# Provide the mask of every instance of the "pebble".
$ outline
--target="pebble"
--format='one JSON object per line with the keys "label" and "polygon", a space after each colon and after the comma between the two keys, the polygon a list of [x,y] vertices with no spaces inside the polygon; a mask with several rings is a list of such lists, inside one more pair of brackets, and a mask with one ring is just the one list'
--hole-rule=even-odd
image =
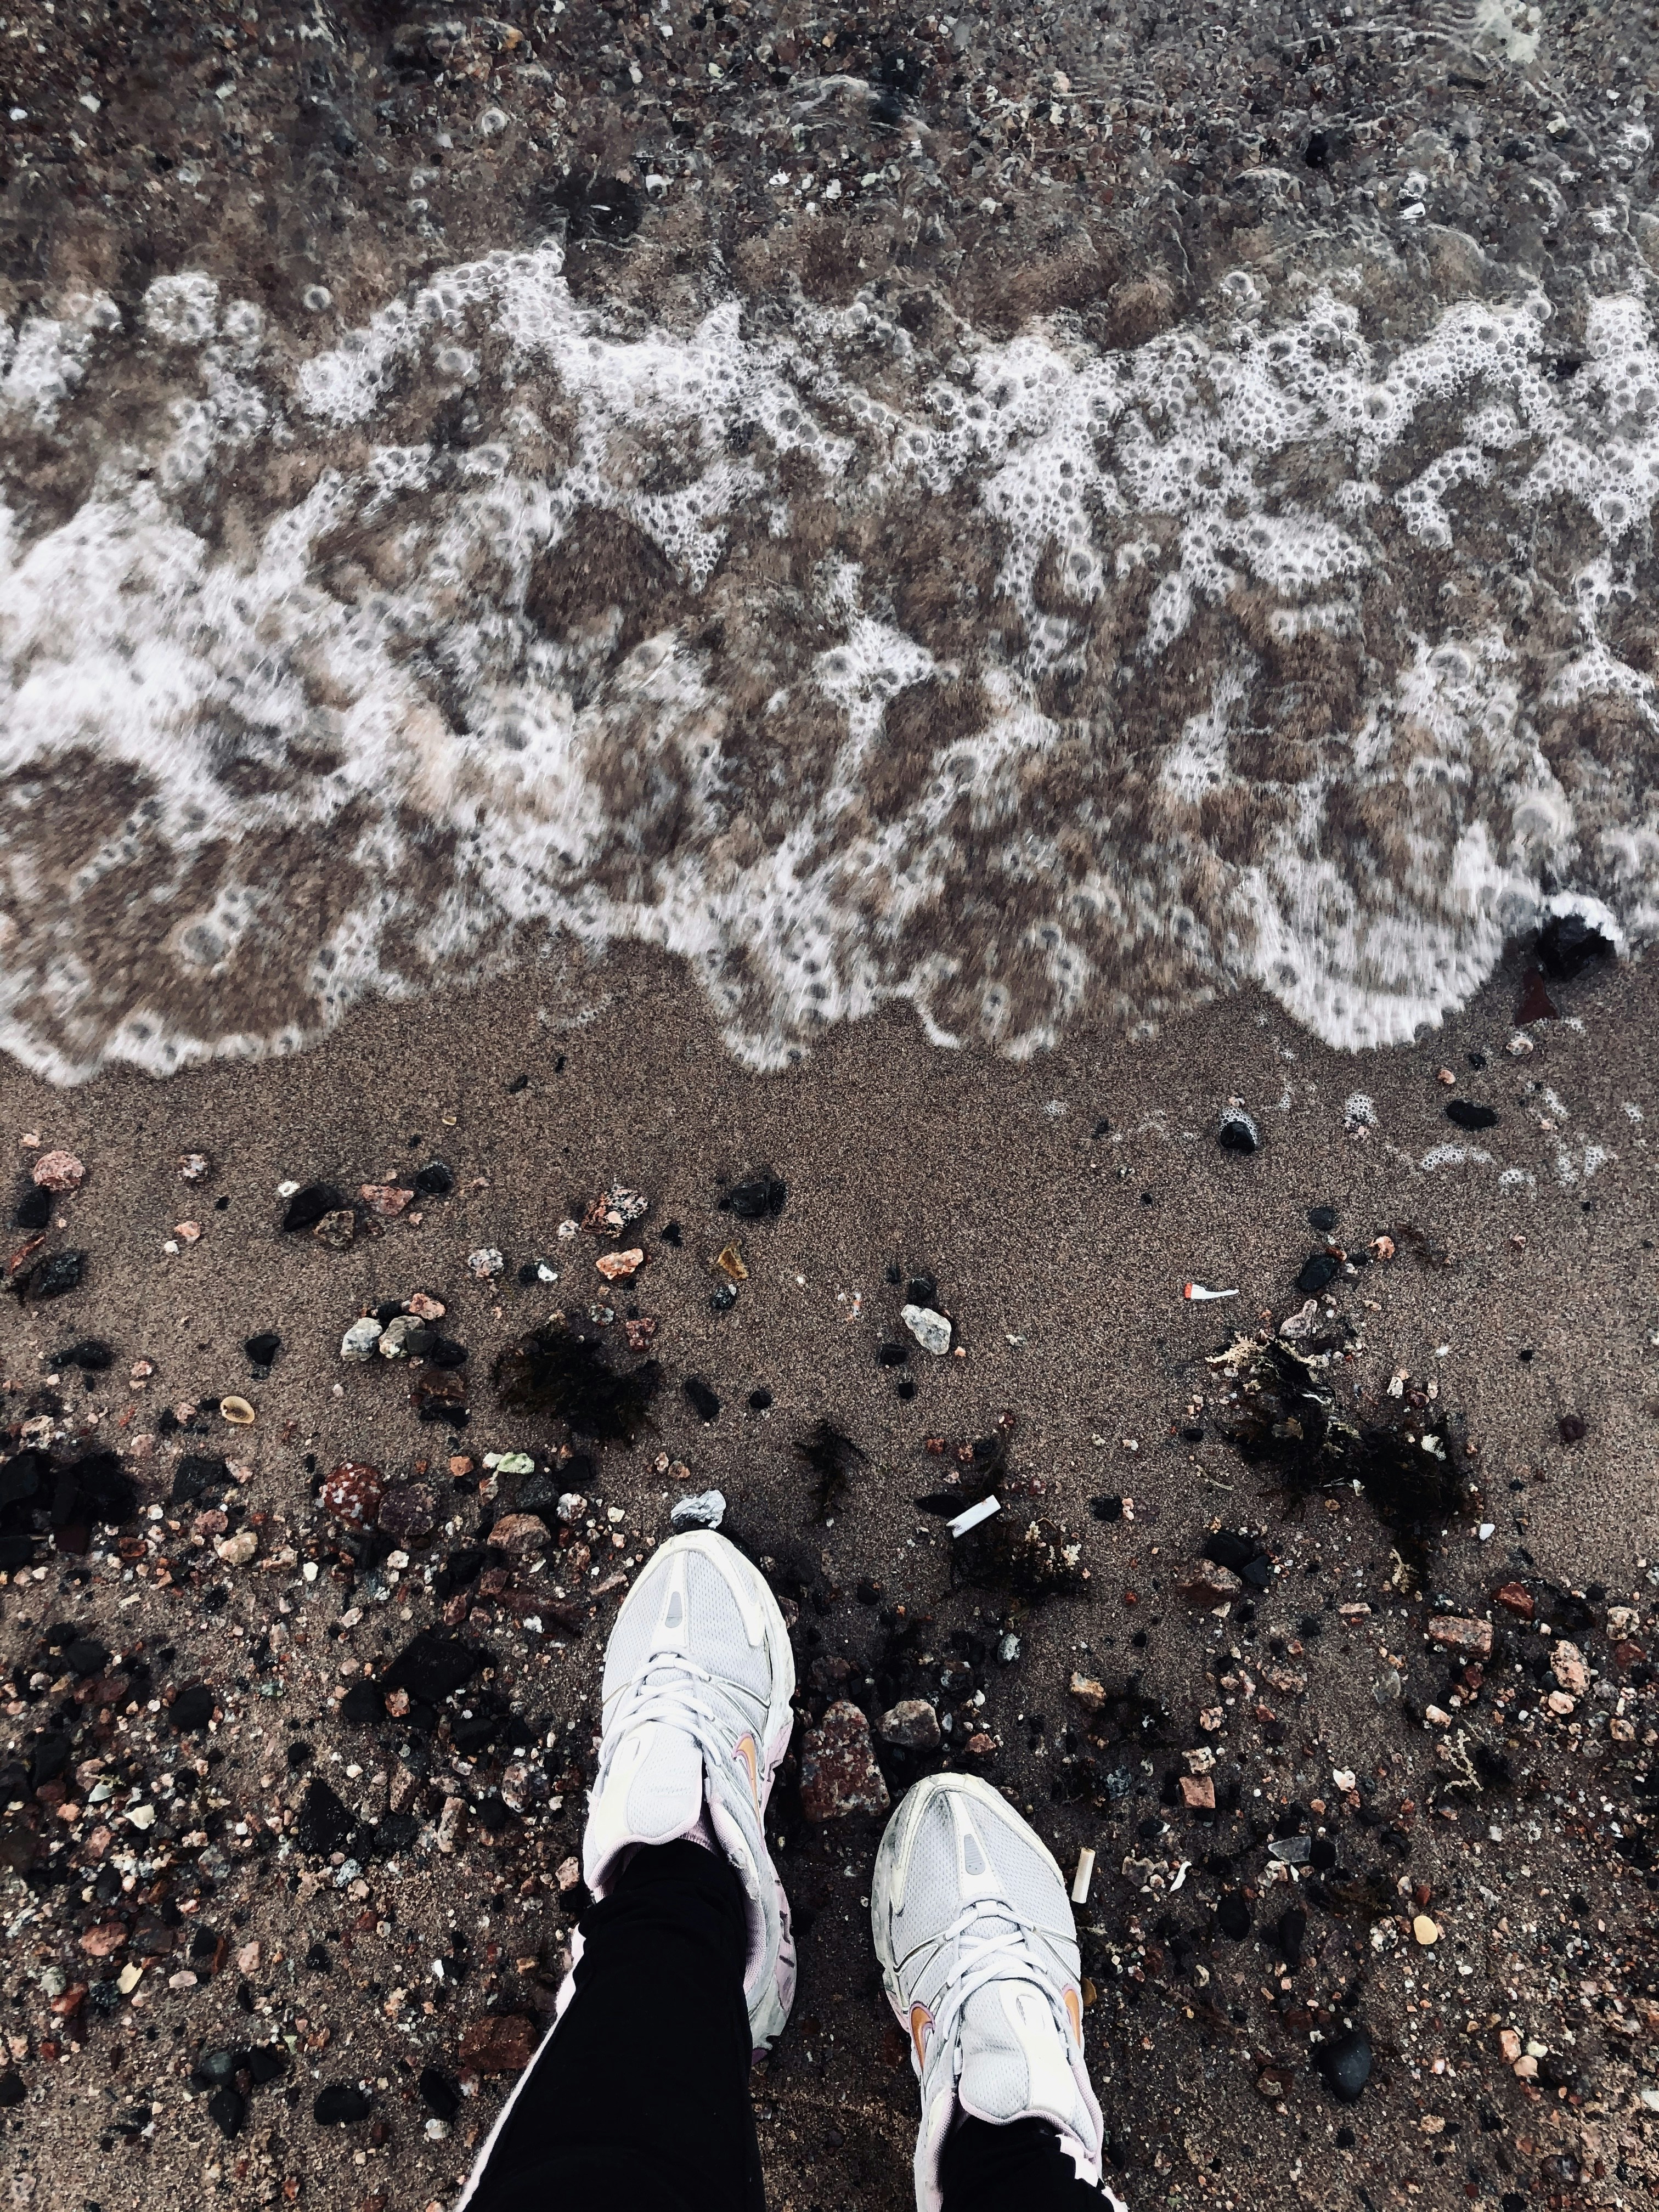
{"label": "pebble", "polygon": [[890,1802],[887,1787],[876,1762],[868,1720],[860,1708],[845,1699],[831,1703],[820,1723],[807,1730],[799,1761],[802,1810],[809,1821],[822,1822],[854,1814],[886,1812]]}
{"label": "pebble", "polygon": [[436,1523],[438,1507],[437,1495],[430,1486],[417,1482],[400,1486],[386,1492],[377,1513],[377,1525],[383,1533],[399,1540],[411,1540],[428,1534]]}
{"label": "pebble", "polygon": [[952,1325],[949,1318],[931,1307],[908,1304],[902,1307],[900,1318],[907,1330],[923,1350],[935,1356],[949,1354],[951,1345]]}
{"label": "pebble", "polygon": [[313,2101],[313,2117],[318,2124],[354,2124],[368,2118],[372,2107],[372,2100],[368,2094],[356,2083],[337,2083],[325,2087]]}
{"label": "pebble", "polygon": [[1370,2080],[1373,2066],[1373,2053],[1370,2038],[1358,2027],[1319,2046],[1315,2063],[1326,2087],[1340,2103],[1353,2103],[1358,2100]]}
{"label": "pebble", "polygon": [[1413,1935],[1417,1943],[1423,1948],[1431,1947],[1438,1942],[1441,1931],[1437,1923],[1426,1913],[1419,1913],[1413,1917],[1412,1924]]}
{"label": "pebble", "polygon": [[411,1202],[415,1194],[412,1188],[400,1185],[365,1183],[360,1187],[359,1196],[372,1212],[385,1218],[397,1218]]}
{"label": "pebble", "polygon": [[1587,1695],[1589,1688],[1589,1670],[1577,1645],[1564,1639],[1557,1638],[1551,1646],[1551,1659],[1555,1677],[1561,1689],[1575,1697]]}
{"label": "pebble", "polygon": [[406,1313],[395,1316],[384,1328],[375,1347],[380,1356],[390,1358],[421,1357],[430,1350],[434,1341],[434,1332],[417,1316]]}
{"label": "pebble", "polygon": [[316,1221],[312,1232],[314,1238],[326,1249],[336,1251],[344,1251],[355,1239],[356,1222],[355,1214],[349,1207],[327,1212]]}
{"label": "pebble", "polygon": [[255,1557],[258,1550],[258,1534],[253,1529],[242,1529],[220,1540],[215,1547],[216,1556],[227,1565],[234,1568],[246,1565]]}
{"label": "pebble", "polygon": [[1103,1710],[1107,1701],[1108,1693],[1104,1686],[1098,1680],[1086,1677],[1075,1670],[1071,1676],[1068,1688],[1070,1696],[1087,1712],[1092,1715]]}
{"label": "pebble", "polygon": [[726,1508],[725,1495],[716,1488],[682,1498],[677,1501],[671,1513],[672,1525],[677,1531],[695,1527],[717,1529],[722,1525]]}
{"label": "pebble", "polygon": [[503,1257],[498,1248],[478,1248],[469,1253],[466,1263],[471,1273],[478,1279],[486,1280],[500,1276],[503,1272],[505,1265]]}
{"label": "pebble", "polygon": [[483,2075],[517,2073],[530,2063],[536,2042],[531,2021],[520,2014],[490,2014],[470,2025],[462,2033],[459,2054],[462,2064]]}
{"label": "pebble", "polygon": [[55,1194],[64,1194],[78,1188],[84,1180],[85,1170],[82,1163],[74,1153],[63,1150],[54,1150],[43,1154],[33,1163],[31,1171],[32,1181],[38,1186]]}
{"label": "pebble", "polygon": [[325,1510],[338,1519],[355,1526],[365,1526],[375,1521],[386,1490],[380,1469],[372,1464],[347,1462],[337,1466],[324,1481],[319,1496]]}
{"label": "pebble", "polygon": [[1222,1148],[1247,1157],[1260,1149],[1262,1141],[1260,1128],[1253,1117],[1237,1102],[1231,1102],[1220,1115],[1218,1128],[1218,1142]]}
{"label": "pebble", "polygon": [[340,1354],[342,1359],[351,1362],[366,1363],[373,1357],[380,1338],[383,1333],[381,1324],[372,1316],[365,1316],[351,1325],[342,1339]]}
{"label": "pebble", "polygon": [[1431,1640],[1446,1649],[1460,1651],[1481,1659],[1489,1658],[1492,1649],[1493,1632],[1490,1622],[1452,1615],[1437,1615],[1430,1620],[1427,1632]]}
{"label": "pebble", "polygon": [[920,1752],[936,1750],[943,1738],[936,1709],[925,1699],[902,1699],[881,1716],[878,1725],[882,1739],[901,1748]]}
{"label": "pebble", "polygon": [[633,1248],[599,1255],[595,1263],[596,1268],[607,1281],[623,1279],[632,1276],[644,1262],[645,1254],[641,1248]]}
{"label": "pebble", "polygon": [[488,1540],[493,1546],[513,1553],[524,1555],[544,1550],[551,1540],[550,1532],[544,1522],[534,1513],[512,1513],[497,1519],[490,1531]]}

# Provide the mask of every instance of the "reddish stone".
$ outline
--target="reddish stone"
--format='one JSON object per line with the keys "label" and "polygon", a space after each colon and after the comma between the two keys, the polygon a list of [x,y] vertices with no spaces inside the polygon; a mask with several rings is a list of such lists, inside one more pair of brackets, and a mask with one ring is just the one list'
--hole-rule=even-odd
{"label": "reddish stone", "polygon": [[1431,1640],[1444,1648],[1483,1659],[1491,1656],[1493,1632],[1490,1622],[1444,1614],[1430,1620],[1427,1632]]}
{"label": "reddish stone", "polygon": [[531,2021],[522,2014],[486,2016],[465,2029],[459,2048],[459,2061],[481,2074],[517,2073],[528,2064],[534,2051],[534,2033]]}
{"label": "reddish stone", "polygon": [[374,1522],[384,1496],[384,1482],[380,1469],[368,1463],[344,1462],[336,1468],[325,1479],[319,1495],[325,1509],[338,1519],[360,1527]]}
{"label": "reddish stone", "polygon": [[891,1801],[874,1756],[868,1721],[863,1712],[848,1700],[838,1700],[829,1706],[820,1724],[807,1732],[801,1758],[800,1772],[803,1809],[809,1820],[822,1821],[854,1814],[886,1812]]}
{"label": "reddish stone", "polygon": [[1529,1593],[1519,1583],[1510,1582],[1504,1584],[1493,1593],[1493,1601],[1524,1621],[1531,1622],[1534,1616],[1534,1602]]}
{"label": "reddish stone", "polygon": [[35,1184],[56,1194],[67,1193],[79,1188],[84,1179],[85,1167],[77,1157],[65,1150],[54,1150],[43,1154],[33,1165],[32,1178]]}
{"label": "reddish stone", "polygon": [[398,1540],[417,1539],[429,1534],[437,1522],[438,1498],[431,1486],[421,1483],[408,1483],[385,1492],[377,1512],[380,1530]]}

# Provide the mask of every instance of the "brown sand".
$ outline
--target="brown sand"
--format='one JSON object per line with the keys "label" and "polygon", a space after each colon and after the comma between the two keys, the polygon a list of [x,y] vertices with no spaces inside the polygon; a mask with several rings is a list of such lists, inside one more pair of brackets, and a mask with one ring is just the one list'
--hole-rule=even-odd
{"label": "brown sand", "polygon": [[[1101,1855],[1088,1910],[1091,2058],[1132,2203],[1494,2203],[1504,2191],[1624,2203],[1652,2178],[1650,1894],[1617,1849],[1652,1711],[1601,1627],[1607,1604],[1654,1605],[1658,1299],[1653,969],[1580,979],[1525,1060],[1507,1056],[1514,972],[1420,1048],[1360,1062],[1328,1053],[1252,997],[1185,1019],[1149,1042],[1086,1034],[1027,1066],[930,1048],[902,1012],[839,1033],[789,1076],[756,1079],[725,1057],[672,967],[634,954],[565,984],[532,970],[458,1001],[373,1007],[304,1057],[52,1091],[10,1068],[0,1074],[0,1130],[74,1150],[88,1170],[52,1241],[90,1254],[85,1286],[56,1304],[8,1309],[3,1358],[15,1420],[51,1406],[49,1356],[74,1337],[107,1337],[115,1369],[58,1395],[95,1439],[142,1450],[161,1408],[244,1389],[259,1416],[251,1432],[204,1416],[187,1448],[249,1458],[264,1555],[320,1526],[301,1455],[444,1471],[447,1433],[415,1421],[401,1374],[340,1365],[339,1335],[361,1310],[425,1287],[472,1355],[468,1453],[548,1447],[556,1434],[496,1411],[489,1364],[515,1329],[600,1292],[592,1243],[559,1244],[555,1225],[614,1180],[650,1194],[635,1303],[660,1318],[658,1433],[603,1455],[599,1486],[627,1547],[667,1531],[664,1449],[726,1494],[733,1528],[823,1603],[804,1610],[803,1709],[841,1691],[867,1705],[886,1605],[936,1614],[921,1647],[946,1656],[952,1629],[996,1640],[1007,1601],[949,1583],[947,1536],[910,1502],[946,1471],[925,1439],[973,1437],[1013,1409],[1012,1472],[1046,1483],[1041,1510],[1081,1540],[1093,1595],[1024,1615],[1018,1661],[980,1665],[992,1773],[1033,1815],[1068,1872],[1085,1843]],[[177,1647],[156,1686],[204,1678],[220,1692],[226,1870],[198,1916],[262,1955],[175,1992],[162,1959],[130,2005],[65,2033],[40,1973],[101,1977],[77,1935],[109,1915],[71,1884],[29,1896],[7,1878],[3,2014],[30,2100],[5,2116],[20,2203],[118,2211],[159,2199],[269,2202],[287,2181],[325,2212],[446,2201],[501,2092],[487,2079],[445,2142],[428,2142],[413,2080],[485,2011],[544,2008],[565,1932],[549,1877],[580,1838],[580,1791],[492,1842],[473,1826],[453,1858],[423,1844],[358,1895],[289,1887],[305,1861],[235,1836],[235,1820],[298,1802],[280,1741],[302,1733],[343,1795],[342,1758],[383,1771],[398,1740],[322,1717],[341,1654],[374,1658],[434,1617],[430,1598],[376,1607],[331,1579],[237,1568],[216,1616],[181,1594],[127,1579],[94,1551],[0,1592],[0,1656],[22,1690],[45,1624],[65,1619],[116,1649]],[[1217,1437],[1210,1351],[1291,1311],[1322,1202],[1352,1249],[1390,1234],[1398,1256],[1333,1288],[1363,1342],[1339,1388],[1375,1413],[1400,1369],[1463,1418],[1492,1536],[1451,1525],[1417,1593],[1395,1577],[1389,1534],[1352,1493],[1297,1516]],[[864,1904],[878,1822],[799,1827],[781,1864],[806,1932],[796,2014],[757,2093],[773,2203],[897,2207],[907,2200],[914,2093],[875,1984]],[[1614,1687],[1559,1721],[1473,1720],[1516,1777],[1508,1790],[1449,1797],[1422,1704],[1446,1693],[1421,1632],[1437,1598],[1481,1616],[1509,1577],[1598,1592],[1579,1645]],[[1310,1908],[1305,1964],[1279,2014],[1268,1951],[1214,1936],[1206,1850],[1232,1853],[1264,1939],[1291,1894],[1267,1882],[1267,1829],[1286,1800],[1328,1802],[1346,1874],[1378,1862],[1430,1899],[1443,1935],[1431,1954],[1394,1925]],[[439,1156],[455,1171],[456,1193],[340,1255],[275,1230],[283,1178],[356,1186]],[[1097,1754],[1134,1793],[1056,1798],[1073,1668],[1163,1702],[1163,1747]],[[608,1601],[570,1650],[474,1615],[528,1711],[587,1753]],[[1263,1530],[1281,1568],[1248,1633],[1177,1599],[1170,1576],[1216,1522]],[[299,2071],[253,2095],[246,2133],[222,2142],[183,2078],[200,2049],[263,2037],[268,2020],[297,2039]],[[889,1267],[934,1273],[964,1357],[910,1359],[911,1402],[875,1355],[900,1332]],[[826,1415],[869,1455],[830,1527],[822,1526],[794,1441]],[[1379,2071],[1351,2112],[1318,2086],[1310,2035],[1346,2015],[1370,2027]],[[1242,1794],[1212,1832],[1160,1802],[1161,1779],[1207,1740]],[[714,1205],[726,1182],[763,1166],[789,1182],[781,1220],[736,1225]],[[318,2087],[362,2077],[389,2138],[313,2123]],[[1338,1804],[1332,1767],[1358,1769],[1405,1846],[1396,1856]],[[750,1273],[733,1311],[710,1313],[708,1260],[736,1231]],[[1217,1147],[1217,1111],[1236,1092],[1261,1120],[1266,1147],[1247,1160]],[[263,1705],[247,1659],[287,1591],[292,1635]],[[1511,2077],[1497,2033],[1510,2026],[1550,2046],[1542,2089]],[[12,1757],[62,1697],[9,1704],[0,1757]],[[164,1498],[178,1439],[159,1438],[133,1465],[145,1498]],[[467,1934],[472,1969],[455,1993],[431,1978],[452,1925]],[[1452,1095],[1496,1104],[1499,1127],[1468,1138],[1443,1118]],[[1197,1728],[1235,1663],[1252,1669],[1217,1739]],[[270,1379],[251,1383],[240,1340],[264,1328],[284,1339]],[[489,1244],[507,1258],[501,1285],[475,1283],[465,1255]],[[705,1425],[681,1393],[695,1372],[725,1401]],[[556,1289],[517,1285],[520,1263],[544,1255],[562,1272]],[[1382,1646],[1403,1664],[1404,1698],[1377,1701]],[[470,1483],[451,1507],[468,1532],[494,1517]],[[1184,1304],[1186,1279],[1242,1290],[1231,1305]],[[301,1963],[313,1938],[345,1936],[326,1977]],[[195,1894],[181,1841],[155,1878]],[[1370,1134],[1344,1127],[1355,1090],[1375,1102]],[[1103,1526],[1087,1507],[1124,1494],[1133,1516]],[[1306,1673],[1304,1696],[1265,1684],[1273,1664]],[[179,1154],[211,1155],[205,1183],[179,1181]],[[319,1625],[354,1604],[363,1619],[333,1642]],[[1176,1433],[1207,1389],[1201,1444]],[[1424,1166],[1449,1141],[1492,1157]],[[1375,1610],[1350,1628],[1332,1607],[1359,1598]],[[1413,1257],[1407,1224],[1446,1261]],[[201,1241],[163,1250],[186,1218]]]}

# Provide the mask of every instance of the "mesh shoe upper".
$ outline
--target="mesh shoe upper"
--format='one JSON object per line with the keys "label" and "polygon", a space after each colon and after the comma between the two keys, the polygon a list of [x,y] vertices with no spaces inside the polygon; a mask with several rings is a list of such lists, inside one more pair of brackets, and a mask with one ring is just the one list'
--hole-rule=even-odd
{"label": "mesh shoe upper", "polygon": [[584,1875],[595,1897],[602,1897],[630,1850],[692,1835],[728,1856],[744,1884],[751,1936],[745,1984],[757,2049],[765,2048],[781,2029],[793,1998],[795,1964],[787,1903],[766,1846],[763,1820],[775,1769],[790,1740],[794,1672],[787,1636],[775,1599],[758,1571],[722,1537],[698,1530],[672,1539],[658,1551],[623,1601],[608,1646],[604,1674],[602,1748],[583,1845]]}
{"label": "mesh shoe upper", "polygon": [[911,2039],[913,2064],[921,2081],[923,2112],[916,2155],[916,2197],[922,2212],[937,2212],[939,2153],[959,2111],[997,2124],[1030,2115],[1052,2121],[1085,2180],[1100,2181],[1101,2115],[1084,2066],[1079,1957],[1066,1887],[1053,1858],[1032,1830],[989,1785],[971,1778],[940,1774],[917,1785],[904,1800],[882,1840],[871,1899],[874,1938],[890,2001]]}

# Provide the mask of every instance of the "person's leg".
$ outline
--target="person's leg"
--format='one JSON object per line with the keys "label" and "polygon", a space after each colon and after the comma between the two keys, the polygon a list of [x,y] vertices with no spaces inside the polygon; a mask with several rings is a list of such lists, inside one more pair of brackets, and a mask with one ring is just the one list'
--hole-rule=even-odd
{"label": "person's leg", "polygon": [[666,2212],[760,2212],[763,2203],[746,2081],[748,2062],[781,2031],[793,1996],[795,1960],[787,1902],[767,1848],[763,1821],[774,1772],[791,1735],[794,1665],[781,1612],[759,1571],[721,1537],[701,1530],[663,1545],[623,1603],[605,1656],[600,1755],[583,1843],[584,1875],[595,1900],[577,1937],[575,1964],[560,1994],[558,2021],[495,2123],[455,2212],[584,2212],[634,2199]]}
{"label": "person's leg", "polygon": [[683,1840],[636,1852],[608,1895],[585,1915],[573,1991],[561,2020],[524,2077],[481,2162],[471,2212],[563,2212],[632,2203],[672,2212],[761,2212],[763,2201],[748,2079],[752,2048],[743,1982],[748,1939],[742,1892],[730,1864],[695,1842]]}
{"label": "person's leg", "polygon": [[915,2163],[917,2212],[1083,2212],[1117,2200],[1102,2183],[1102,2117],[1084,2064],[1080,1963],[1071,1907],[1060,1870],[1034,1831],[991,1786],[974,1778],[941,1773],[916,1784],[896,1809],[879,1845],[872,1893],[872,1930],[889,2001],[908,2034],[923,2106]]}

